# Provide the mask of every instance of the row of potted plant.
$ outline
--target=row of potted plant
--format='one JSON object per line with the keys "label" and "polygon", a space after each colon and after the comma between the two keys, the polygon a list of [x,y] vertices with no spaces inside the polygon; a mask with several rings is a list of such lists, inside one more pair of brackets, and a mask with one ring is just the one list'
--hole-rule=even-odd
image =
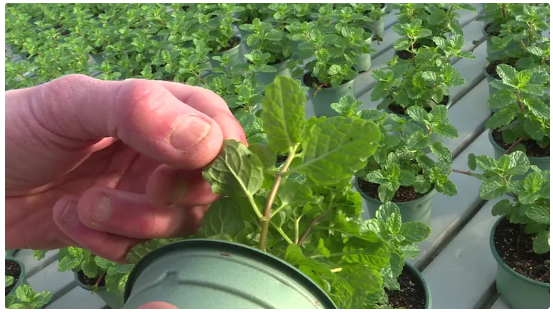
{"label": "row of potted plant", "polygon": [[5,259],[5,308],[10,309],[40,309],[49,303],[52,298],[52,294],[48,291],[35,292],[35,291],[28,282],[25,275],[25,265],[14,257],[14,255],[17,250],[11,250],[6,252]]}

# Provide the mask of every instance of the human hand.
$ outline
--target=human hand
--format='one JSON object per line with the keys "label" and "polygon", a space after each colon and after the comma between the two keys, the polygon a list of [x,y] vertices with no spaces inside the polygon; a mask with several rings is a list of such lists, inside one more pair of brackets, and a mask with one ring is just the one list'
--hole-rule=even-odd
{"label": "human hand", "polygon": [[214,93],[205,89],[171,82],[142,80],[104,81],[81,75],[69,75],[33,88],[7,91],[6,96],[6,249],[53,249],[69,246],[80,246],[101,257],[117,262],[123,262],[130,248],[146,239],[183,236],[197,231],[208,205],[218,198],[201,176],[201,168],[212,162],[221,149],[223,139],[234,139],[246,143],[244,131],[223,100]]}

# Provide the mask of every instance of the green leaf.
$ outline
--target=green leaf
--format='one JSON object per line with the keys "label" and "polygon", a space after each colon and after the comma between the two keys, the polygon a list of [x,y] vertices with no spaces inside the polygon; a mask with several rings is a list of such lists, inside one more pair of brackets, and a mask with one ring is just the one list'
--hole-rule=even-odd
{"label": "green leaf", "polygon": [[450,150],[446,147],[444,143],[440,142],[434,142],[431,146],[431,152],[435,154],[439,161],[443,161],[450,162],[452,161],[452,156]]}
{"label": "green leaf", "polygon": [[509,124],[515,117],[515,115],[513,111],[507,108],[504,108],[495,113],[486,121],[485,125],[487,129],[496,129],[502,126]]}
{"label": "green leaf", "polygon": [[83,272],[87,277],[92,278],[97,277],[98,275],[98,267],[94,259],[94,257],[89,256],[84,259],[81,265],[81,268]]}
{"label": "green leaf", "polygon": [[538,141],[542,140],[545,134],[542,128],[542,124],[541,123],[537,118],[530,116],[528,116],[528,117],[524,119],[523,124],[525,132],[530,136],[533,140]]}
{"label": "green leaf", "polygon": [[443,124],[439,124],[434,127],[434,132],[444,137],[449,138],[457,138],[458,136],[458,131],[453,125],[442,123]]}
{"label": "green leaf", "polygon": [[546,230],[547,231],[542,231],[536,235],[533,239],[533,246],[534,252],[538,254],[542,254],[550,251],[550,231]]}
{"label": "green leaf", "polygon": [[322,120],[323,121],[317,123],[311,128],[302,144],[303,150],[303,163],[296,167],[291,168],[290,172],[296,172],[306,174],[312,181],[322,184],[334,184],[338,180],[342,180],[349,179],[356,172],[363,168],[366,164],[366,160],[376,152],[380,139],[380,132],[378,126],[370,121],[366,121],[357,117],[344,117],[338,116]]}
{"label": "green leaf", "polygon": [[550,108],[544,103],[540,100],[534,97],[530,97],[525,100],[527,101],[526,102],[527,106],[531,112],[535,115],[540,118],[549,120],[550,118]]}
{"label": "green leaf", "polygon": [[509,215],[511,214],[513,209],[513,205],[511,203],[508,199],[503,199],[494,205],[492,209],[492,215],[494,216]]}
{"label": "green leaf", "polygon": [[61,272],[72,270],[78,267],[81,263],[82,258],[63,257],[63,258],[59,260],[58,266],[58,270]]}
{"label": "green leaf", "polygon": [[273,168],[275,165],[277,161],[277,157],[276,153],[271,150],[268,146],[258,143],[251,143],[248,145],[248,149],[253,153],[258,156],[260,160],[265,168]]}
{"label": "green leaf", "polygon": [[283,153],[287,152],[298,143],[302,141],[304,134],[305,122],[305,95],[300,86],[294,79],[282,76],[277,76],[274,81],[268,85],[263,102],[263,109],[261,115],[264,127],[264,132],[268,135],[269,141],[269,146],[275,153]]}
{"label": "green leaf", "polygon": [[391,202],[386,202],[379,206],[379,207],[377,211],[376,212],[376,219],[381,221],[385,224],[387,223],[389,218],[391,218],[393,214],[400,215],[401,215],[399,208],[395,203]]}
{"label": "green leaf", "polygon": [[404,246],[400,246],[400,248],[403,252],[403,255],[405,259],[413,259],[419,256],[420,252],[420,250],[418,246],[416,245],[402,245]]}
{"label": "green leaf", "polygon": [[470,153],[468,156],[468,163],[469,169],[473,171],[476,170],[477,166],[476,157],[473,153]]}
{"label": "green leaf", "polygon": [[490,179],[484,180],[482,184],[479,189],[480,197],[485,200],[489,200],[493,199],[498,198],[504,195],[506,191],[506,187],[504,183],[499,179],[494,178]]}
{"label": "green leaf", "polygon": [[518,86],[517,75],[517,71],[512,66],[504,64],[499,64],[496,68],[498,74],[502,80],[504,84],[510,85],[511,86],[516,87]]}
{"label": "green leaf", "polygon": [[5,287],[7,287],[13,284],[15,280],[14,277],[10,276],[5,276]]}
{"label": "green leaf", "polygon": [[228,197],[223,197],[209,207],[202,220],[202,225],[197,233],[204,238],[225,240],[229,241],[233,241],[233,239],[244,227],[244,222],[240,212],[237,202]]}
{"label": "green leaf", "polygon": [[428,121],[429,120],[429,116],[427,112],[421,107],[417,106],[412,106],[407,109],[407,111],[408,115],[414,120],[420,123],[424,124],[424,121]]}
{"label": "green leaf", "polygon": [[33,302],[35,296],[35,292],[31,287],[31,286],[23,284],[16,288],[16,296],[19,301],[27,303]]}
{"label": "green leaf", "polygon": [[529,193],[538,193],[543,184],[543,180],[541,174],[537,172],[531,172],[524,178],[523,183],[524,190]]}
{"label": "green leaf", "polygon": [[409,149],[421,149],[425,148],[429,145],[431,141],[429,136],[425,135],[422,131],[417,131],[411,135],[408,139],[406,144]]}
{"label": "green leaf", "polygon": [[292,244],[287,246],[285,255],[284,260],[290,264],[295,266],[310,277],[325,278],[333,278],[333,274],[330,269],[327,265],[316,260],[305,256],[302,251],[300,247],[294,244]]}
{"label": "green leaf", "polygon": [[532,205],[527,209],[526,209],[525,213],[528,218],[535,222],[543,224],[550,224],[550,209],[548,206],[542,205]]}
{"label": "green leaf", "polygon": [[455,184],[449,180],[442,181],[438,180],[436,184],[436,189],[440,192],[448,196],[453,196],[457,194],[457,189]]}
{"label": "green leaf", "polygon": [[516,101],[516,97],[514,93],[510,90],[508,89],[503,89],[497,91],[489,97],[488,102],[488,106],[492,109],[500,109]]}
{"label": "green leaf", "polygon": [[45,257],[47,250],[33,250],[33,255],[37,260],[41,260]]}
{"label": "green leaf", "polygon": [[124,274],[120,279],[118,284],[118,288],[120,291],[124,291],[125,290],[129,275],[130,274]]}
{"label": "green leaf", "polygon": [[333,103],[331,104],[331,108],[337,112],[342,116],[347,117],[354,116],[359,106],[363,105],[363,102],[356,100],[354,96],[348,95],[349,96],[342,97],[338,103]]}
{"label": "green leaf", "polygon": [[208,166],[204,168],[203,175],[204,179],[210,184],[214,193],[224,195],[240,197],[250,197],[258,191],[261,187],[264,179],[263,170],[263,165],[260,159],[246,148],[243,143],[233,140],[224,140],[222,150],[213,162]]}
{"label": "green leaf", "polygon": [[406,242],[417,243],[422,242],[428,238],[432,230],[425,224],[421,222],[413,221],[411,222],[407,222],[402,224],[401,230],[399,234],[405,237]]}
{"label": "green leaf", "polygon": [[401,220],[401,214],[399,213],[394,213],[387,219],[386,223],[386,227],[389,232],[393,234],[398,234],[401,230],[402,223]]}
{"label": "green leaf", "polygon": [[519,151],[515,151],[508,155],[504,155],[505,157],[509,157],[509,168],[506,172],[507,175],[522,175],[526,173],[529,169],[531,164],[528,158],[524,152]]}

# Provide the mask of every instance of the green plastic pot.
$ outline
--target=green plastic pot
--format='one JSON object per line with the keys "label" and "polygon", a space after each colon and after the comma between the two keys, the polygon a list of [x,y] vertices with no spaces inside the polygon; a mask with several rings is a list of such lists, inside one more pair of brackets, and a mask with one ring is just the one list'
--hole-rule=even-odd
{"label": "green plastic pot", "polygon": [[17,288],[22,285],[29,285],[25,275],[26,274],[25,270],[25,266],[22,262],[17,259],[10,257],[6,257],[5,259],[6,263],[8,260],[16,262],[19,265],[20,269],[20,275],[18,280],[15,284],[15,285],[12,289],[8,294],[9,295],[13,295],[15,296]]}
{"label": "green plastic pot", "polygon": [[125,292],[125,308],[136,308],[151,301],[165,301],[180,308],[195,309],[247,309],[251,308],[294,309],[336,309],[335,305],[319,286],[297,269],[276,257],[247,246],[225,241],[201,239],[191,239],[168,244],[149,253],[139,261],[130,273]]}
{"label": "green plastic pot", "polygon": [[16,252],[20,250],[21,249],[13,249],[11,250],[5,250],[5,258],[13,258]]}
{"label": "green plastic pot", "polygon": [[[430,223],[432,203],[433,198],[436,193],[436,189],[432,188],[428,193],[421,197],[412,201],[404,202],[394,202],[399,208],[401,215],[402,222],[407,222],[418,221],[426,224]],[[355,176],[354,185],[357,191],[360,193],[366,204],[371,217],[375,217],[377,209],[383,204],[379,199],[373,198],[363,192],[359,185],[359,178]]]}
{"label": "green plastic pot", "polygon": [[[371,68],[372,64],[372,60],[370,52],[366,54],[363,54],[356,56],[355,61],[355,67],[358,72],[363,72],[367,71]],[[365,40],[366,43],[370,45],[372,43],[373,37],[374,36],[372,30],[368,29],[364,29],[369,33],[369,38]]]}
{"label": "green plastic pot", "polygon": [[[542,170],[550,170],[550,157],[528,157],[529,160],[531,164],[536,166]],[[505,152],[506,150],[502,147],[497,144],[493,138],[491,129],[488,135],[490,143],[492,144],[494,151],[495,159],[499,159]],[[521,179],[524,177],[522,176],[518,177],[514,179]]]}
{"label": "green plastic pot", "polygon": [[[123,308],[124,303],[123,296],[123,291],[119,291],[111,292],[107,291],[106,287],[105,286],[101,287],[98,287],[95,292],[110,308],[115,309],[119,309]],[[86,290],[91,292],[93,291],[93,287],[85,284],[80,281],[78,277],[78,273],[76,271],[74,274],[74,278],[78,286]]]}
{"label": "green plastic pot", "polygon": [[404,270],[406,269],[408,270],[415,275],[418,282],[423,285],[425,296],[425,309],[431,309],[432,304],[431,295],[429,288],[427,284],[420,271],[418,270],[412,265],[406,262],[405,263]]}
{"label": "green plastic pot", "polygon": [[[329,117],[339,116],[339,113],[333,110],[331,106],[332,103],[338,103],[342,97],[349,96],[347,95],[355,96],[354,88],[355,86],[355,78],[341,85],[336,87],[326,88],[321,89],[315,94],[316,89],[309,87],[308,92],[311,99],[314,111],[316,117],[320,117],[324,116]],[[305,85],[302,78],[301,83]]]}
{"label": "green plastic pot", "polygon": [[278,70],[276,72],[266,73],[257,73],[255,79],[260,83],[265,84],[263,85],[268,85],[273,82],[276,77],[278,76],[291,77],[292,75],[292,70],[290,67],[290,63],[294,60],[292,59],[294,58],[290,57],[288,59],[283,62],[272,65],[270,65],[274,67]]}
{"label": "green plastic pot", "polygon": [[492,229],[490,235],[490,246],[492,254],[497,263],[496,284],[497,291],[504,302],[514,309],[546,309],[550,307],[550,284],[537,281],[531,279],[518,273],[508,266],[498,254],[494,241],[496,230],[499,224],[505,217],[503,216],[497,220]]}
{"label": "green plastic pot", "polygon": [[[384,36],[384,22],[382,18],[382,16],[379,20],[375,21],[372,22],[370,26],[371,30],[374,35],[379,37],[382,39]],[[389,13],[389,8],[391,7],[386,4],[385,3],[381,10],[382,14],[383,15]]]}
{"label": "green plastic pot", "polygon": [[[486,32],[485,27],[489,24],[487,24],[482,27],[482,31],[486,38],[486,50],[488,59],[492,58],[493,59],[497,58],[503,55],[505,55],[505,51],[517,49],[523,48],[520,42],[512,42],[507,45],[506,48],[500,51],[495,52],[491,52],[489,51],[492,44],[492,36]],[[524,39],[525,44],[528,44],[528,40]]]}
{"label": "green plastic pot", "polygon": [[[488,83],[489,93],[489,97],[490,97],[499,90],[495,88],[491,85],[493,81],[499,81],[499,79],[497,79],[487,73],[487,70],[486,70],[489,65],[488,63],[484,68],[483,71],[485,76]],[[490,109],[492,112],[496,112],[500,109],[495,109],[490,108]],[[486,104],[487,106],[487,101]]]}
{"label": "green plastic pot", "polygon": [[386,13],[390,13],[392,12],[392,8],[391,3],[389,4],[386,3],[384,7],[384,9]]}
{"label": "green plastic pot", "polygon": [[[243,50],[242,45],[242,41],[240,41],[236,46],[226,51],[220,53],[212,54],[209,55],[210,57],[209,63],[211,67],[215,67],[219,65],[220,63],[212,58],[213,56],[217,56],[228,55],[230,60],[230,64],[232,65],[236,65],[244,62]],[[236,37],[240,39],[241,40],[240,36]]]}

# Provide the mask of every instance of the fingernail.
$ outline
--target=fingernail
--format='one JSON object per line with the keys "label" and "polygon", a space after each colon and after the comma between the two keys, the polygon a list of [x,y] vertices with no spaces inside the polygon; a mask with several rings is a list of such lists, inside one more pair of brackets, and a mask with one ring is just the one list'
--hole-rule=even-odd
{"label": "fingernail", "polygon": [[104,223],[108,221],[111,217],[112,213],[112,206],[109,198],[105,196],[100,196],[96,201],[92,211],[91,218],[91,223],[95,225]]}
{"label": "fingernail", "polygon": [[78,216],[77,207],[77,202],[74,200],[68,200],[66,204],[61,216],[62,219],[65,223],[70,224],[74,223]]}
{"label": "fingernail", "polygon": [[200,117],[195,115],[186,115],[181,118],[174,127],[170,135],[170,142],[173,147],[181,151],[186,151],[200,142],[207,137],[211,129],[211,124]]}

